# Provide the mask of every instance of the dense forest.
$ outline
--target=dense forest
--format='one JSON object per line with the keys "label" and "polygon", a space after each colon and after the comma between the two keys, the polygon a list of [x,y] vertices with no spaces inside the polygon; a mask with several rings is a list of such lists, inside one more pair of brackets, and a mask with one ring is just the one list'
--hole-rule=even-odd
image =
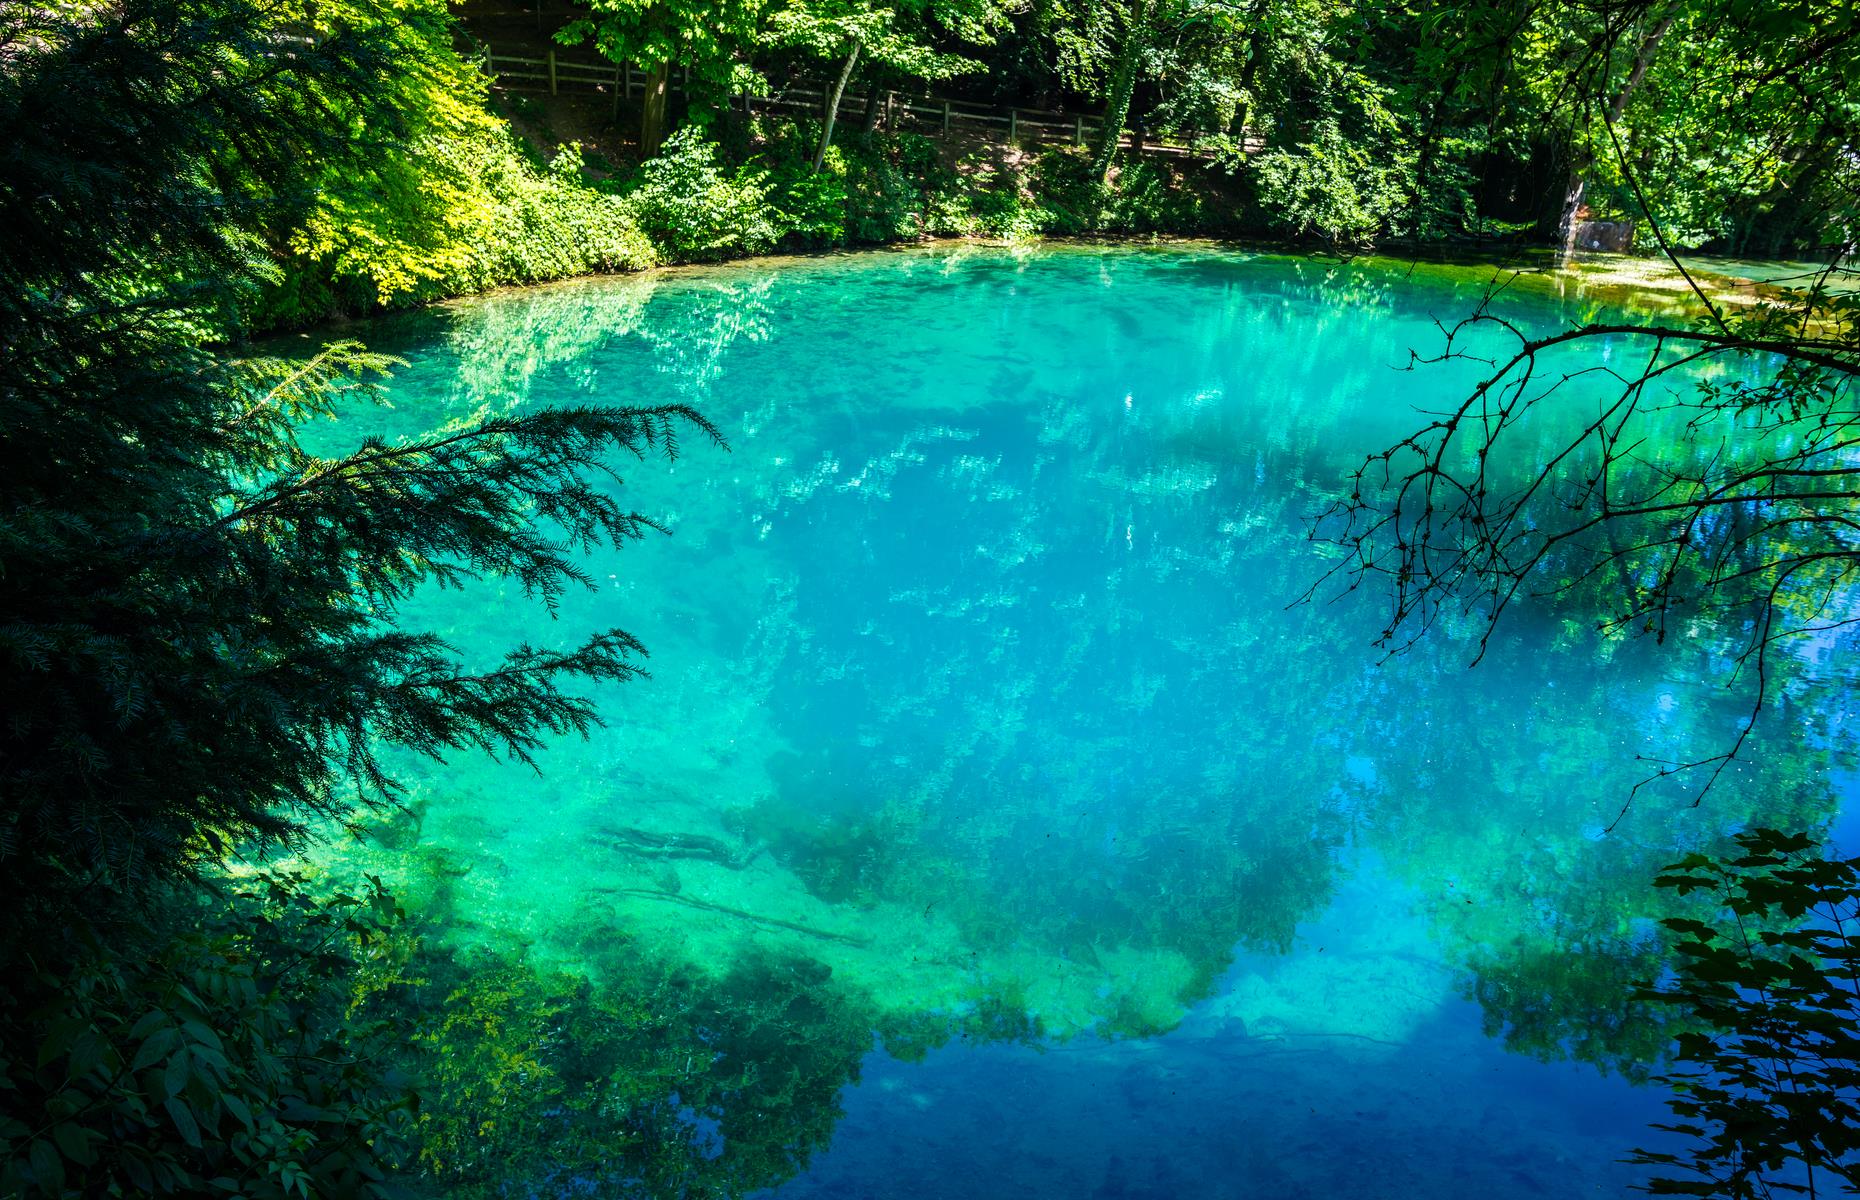
{"label": "dense forest", "polygon": [[[1386,10],[1334,4],[988,5],[601,4],[586,10],[455,15],[437,4],[125,10],[10,9],[9,104],[23,134],[13,160],[23,179],[53,177],[78,153],[107,164],[121,144],[162,134],[248,205],[236,218],[266,260],[232,318],[247,329],[600,270],[936,236],[1137,233],[1254,235],[1358,251],[1377,244],[1577,243],[1591,221],[1638,225],[1639,243],[1773,257],[1842,243],[1848,209],[1851,64],[1844,8],[1800,5],[1438,5]],[[552,41],[592,48],[647,81],[622,103],[488,91],[472,32],[504,38],[514,22],[535,54]],[[1093,114],[1086,145],[1002,145],[1007,129],[951,136],[888,122],[880,95],[938,94]],[[259,158],[288,148],[217,138],[206,113],[183,99],[211,65],[219,86],[251,89],[293,116],[299,138],[291,179],[266,178]],[[196,125],[158,130],[159,110],[112,119],[129,98],[169,97]],[[823,112],[744,103],[796,85],[829,96]],[[100,197],[104,176],[65,179],[70,196]],[[1195,152],[1146,155],[1137,129]],[[869,98],[859,113],[836,111],[850,94]],[[348,157],[311,149],[341,141]]]}
{"label": "dense forest", "polygon": [[[258,335],[508,285],[743,256],[950,237],[1173,235],[1263,239],[1321,253],[1568,254],[1604,237],[1648,253],[1795,258],[1816,268],[1733,313],[1699,285],[1692,315],[1637,330],[1651,357],[1623,375],[1627,403],[1679,357],[1779,363],[1769,384],[1707,392],[1700,403],[1750,419],[1748,449],[1626,498],[1601,469],[1547,522],[1531,496],[1487,493],[1482,463],[1535,395],[1538,354],[1621,332],[1591,327],[1520,344],[1473,398],[1368,466],[1318,531],[1342,552],[1341,584],[1388,590],[1390,646],[1411,642],[1453,610],[1498,622],[1534,571],[1625,581],[1590,617],[1662,641],[1679,607],[1748,632],[1740,660],[1761,678],[1783,636],[1852,621],[1834,600],[1859,565],[1852,452],[1860,321],[1848,260],[1860,221],[1860,7],[1849,0],[1500,0],[1379,6],[1317,0],[608,0],[504,12],[427,0],[12,0],[0,5],[0,276],[0,679],[9,698],[0,743],[0,1195],[554,1195],[618,1160],[630,1195],[736,1195],[780,1181],[830,1127],[831,1097],[871,1042],[864,1017],[826,1007],[780,1031],[616,950],[611,972],[650,980],[651,1005],[517,962],[458,962],[427,918],[374,879],[332,884],[268,865],[313,838],[394,828],[408,761],[487,753],[527,761],[549,736],[595,729],[587,687],[636,677],[646,648],[622,629],[581,630],[569,651],[517,640],[487,669],[395,614],[418,590],[492,576],[545,606],[590,584],[576,553],[658,535],[656,522],[616,500],[617,465],[722,441],[706,414],[681,405],[528,409],[329,456],[301,439],[304,423],[369,396],[396,363],[345,340],[289,361],[254,348]],[[1686,858],[1660,886],[1713,899],[1729,924],[1675,916],[1682,966],[1636,993],[1696,1019],[1674,1058],[1680,1126],[1700,1144],[1672,1191],[1744,1197],[1787,1162],[1856,1179],[1853,989],[1813,963],[1852,962],[1856,872],[1793,835],[1762,831],[1733,856]],[[697,1161],[679,1146],[683,1099],[656,1086],[664,1064],[716,1042],[794,1059],[786,1093],[740,1084],[788,1120],[746,1138],[748,1160]],[[486,72],[482,45],[511,31],[644,76],[638,96],[518,94]],[[937,96],[1091,117],[1072,138],[1011,140],[894,121],[885,97]],[[1633,439],[1618,408],[1559,455],[1627,462]],[[789,964],[743,966],[738,990],[806,992]],[[1746,938],[1732,918],[1791,919],[1836,912],[1832,927]],[[1743,737],[1673,768],[1719,780],[1725,763],[1759,751]],[[977,1033],[1033,1036],[1003,1010],[973,1014]],[[1578,562],[1579,535],[1606,526],[1609,550]],[[797,87],[826,96],[818,106],[760,104]]]}

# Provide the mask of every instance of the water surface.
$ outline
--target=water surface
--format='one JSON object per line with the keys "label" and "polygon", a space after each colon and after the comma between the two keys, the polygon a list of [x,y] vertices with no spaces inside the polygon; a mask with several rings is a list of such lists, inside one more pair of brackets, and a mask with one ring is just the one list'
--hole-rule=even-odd
{"label": "water surface", "polygon": [[[406,357],[387,410],[355,414],[338,433],[412,434],[489,408],[688,401],[719,424],[732,449],[625,466],[627,501],[672,532],[587,563],[600,587],[547,615],[496,581],[423,599],[412,616],[487,658],[518,637],[567,647],[591,626],[621,625],[649,645],[652,675],[601,695],[607,730],[548,749],[541,774],[469,760],[417,771],[418,830],[391,849],[336,848],[462,924],[460,937],[625,988],[643,959],[689,971],[741,1008],[773,977],[804,979],[808,1013],[786,1011],[753,1087],[717,1081],[691,1122],[691,1157],[724,1189],[776,1184],[778,1197],[1615,1195],[1637,1178],[1618,1162],[1660,1114],[1658,1094],[1635,1088],[1665,1041],[1658,1020],[1625,1004],[1629,985],[1661,970],[1655,869],[1750,822],[1819,829],[1834,818],[1840,703],[1802,666],[1793,705],[1704,804],[1654,790],[1620,813],[1646,762],[1717,752],[1747,706],[1710,629],[1661,647],[1599,637],[1579,612],[1529,603],[1514,611],[1475,670],[1468,623],[1387,661],[1372,647],[1386,612],[1368,592],[1298,603],[1333,560],[1306,529],[1356,466],[1479,378],[1475,362],[1404,369],[1493,286],[1495,268],[1330,263],[1209,248],[931,249],[675,272],[506,293],[368,327],[370,346]],[[1533,330],[1612,313],[1621,300],[1532,275],[1509,282],[1495,304]],[[875,1046],[864,1062],[795,1057],[827,1027]],[[765,1080],[785,1069],[808,1084],[771,1091]]]}

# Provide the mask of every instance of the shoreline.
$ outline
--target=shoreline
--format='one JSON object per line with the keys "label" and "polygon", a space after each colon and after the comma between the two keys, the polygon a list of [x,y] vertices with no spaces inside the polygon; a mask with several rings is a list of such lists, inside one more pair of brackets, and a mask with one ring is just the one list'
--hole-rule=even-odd
{"label": "shoreline", "polygon": [[[1360,264],[1418,267],[1490,267],[1514,272],[1508,287],[1525,280],[1562,289],[1572,285],[1584,292],[1601,290],[1595,299],[1621,301],[1630,293],[1685,301],[1691,287],[1666,257],[1603,253],[1577,254],[1567,266],[1554,263],[1555,249],[1546,245],[1517,246],[1504,253],[1430,246],[1394,247],[1354,256],[1284,243],[1187,235],[1071,235],[1003,239],[965,236],[924,237],[919,240],[736,257],[707,262],[664,263],[633,271],[598,271],[535,282],[505,284],[480,291],[433,298],[416,304],[331,316],[310,325],[254,332],[247,341],[269,341],[312,336],[361,324],[405,317],[510,294],[623,280],[683,279],[718,272],[796,269],[855,257],[950,252],[967,248],[1028,253],[1074,250],[1191,250],[1330,263],[1340,268]],[[1681,258],[1712,300],[1751,305],[1776,294],[1775,276],[1763,271],[1747,277],[1716,269],[1720,265],[1796,267],[1804,265],[1784,260]]]}

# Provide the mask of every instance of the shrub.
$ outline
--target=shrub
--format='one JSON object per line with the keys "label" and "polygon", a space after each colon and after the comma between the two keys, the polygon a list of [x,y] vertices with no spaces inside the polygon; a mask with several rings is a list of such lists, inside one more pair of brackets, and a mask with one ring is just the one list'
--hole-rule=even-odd
{"label": "shrub", "polygon": [[15,1197],[238,1194],[258,1200],[291,1196],[358,1197],[384,1195],[383,1181],[408,1152],[413,1093],[394,1063],[399,1037],[391,1024],[371,1014],[370,998],[397,989],[410,944],[399,932],[400,910],[375,880],[363,895],[313,899],[295,877],[263,874],[214,901],[188,891],[175,897],[166,922],[140,930],[141,956],[86,938],[74,962],[24,972],[6,981],[0,1020],[0,1088],[8,1092],[7,1112],[31,1117],[0,1116],[0,1194]]}
{"label": "shrub", "polygon": [[660,155],[641,166],[636,186],[624,197],[638,224],[670,259],[681,261],[715,261],[735,255],[763,253],[777,245],[786,231],[770,202],[771,189],[766,172],[747,164],[730,172],[721,161],[720,149],[693,126],[685,126],[668,138]]}
{"label": "shrub", "polygon": [[876,243],[913,240],[924,234],[924,193],[919,178],[914,176],[900,163],[903,153],[897,138],[888,138],[881,142],[875,138],[872,148],[846,154],[843,160],[844,186],[846,193],[846,237],[851,242]]}
{"label": "shrub", "polygon": [[579,146],[565,146],[545,170],[530,163],[515,135],[502,125],[485,125],[418,146],[412,156],[424,185],[413,193],[360,206],[326,198],[289,242],[292,254],[279,284],[268,292],[255,319],[261,325],[301,324],[335,312],[405,305],[512,284],[542,282],[591,272],[644,269],[658,258],[626,202],[582,182]]}
{"label": "shrub", "polygon": [[1409,199],[1408,174],[1400,164],[1385,161],[1375,146],[1345,139],[1335,123],[1321,124],[1312,141],[1291,150],[1266,150],[1250,160],[1249,175],[1262,222],[1274,233],[1297,238],[1315,237],[1341,249],[1366,249],[1380,237],[1394,231],[1395,216],[1407,208]]}

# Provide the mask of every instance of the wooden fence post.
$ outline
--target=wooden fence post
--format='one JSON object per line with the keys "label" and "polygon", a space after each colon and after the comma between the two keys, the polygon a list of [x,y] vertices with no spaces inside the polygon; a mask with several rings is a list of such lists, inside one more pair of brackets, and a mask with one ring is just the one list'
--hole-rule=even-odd
{"label": "wooden fence post", "polygon": [[1009,122],[1008,141],[1013,142],[1017,140],[1018,124],[1016,109],[1010,108],[1009,113]]}
{"label": "wooden fence post", "polygon": [[624,86],[623,91],[626,96],[630,98],[633,86],[633,70],[629,59],[623,63],[624,75]]}
{"label": "wooden fence post", "polygon": [[949,133],[951,124],[951,102],[947,100],[943,101],[942,122],[942,132],[946,135]]}
{"label": "wooden fence post", "polygon": [[895,92],[888,89],[886,93],[884,112],[884,126],[887,132],[893,131],[893,109]]}
{"label": "wooden fence post", "polygon": [[548,52],[547,59],[550,90],[551,95],[558,95],[556,53],[552,47]]}
{"label": "wooden fence post", "polygon": [[624,64],[616,64],[614,70],[614,91],[612,109],[612,119],[617,123],[620,109],[621,99],[624,94]]}
{"label": "wooden fence post", "polygon": [[1084,123],[1082,115],[1075,115],[1075,145],[1081,147],[1085,145],[1084,130]]}

